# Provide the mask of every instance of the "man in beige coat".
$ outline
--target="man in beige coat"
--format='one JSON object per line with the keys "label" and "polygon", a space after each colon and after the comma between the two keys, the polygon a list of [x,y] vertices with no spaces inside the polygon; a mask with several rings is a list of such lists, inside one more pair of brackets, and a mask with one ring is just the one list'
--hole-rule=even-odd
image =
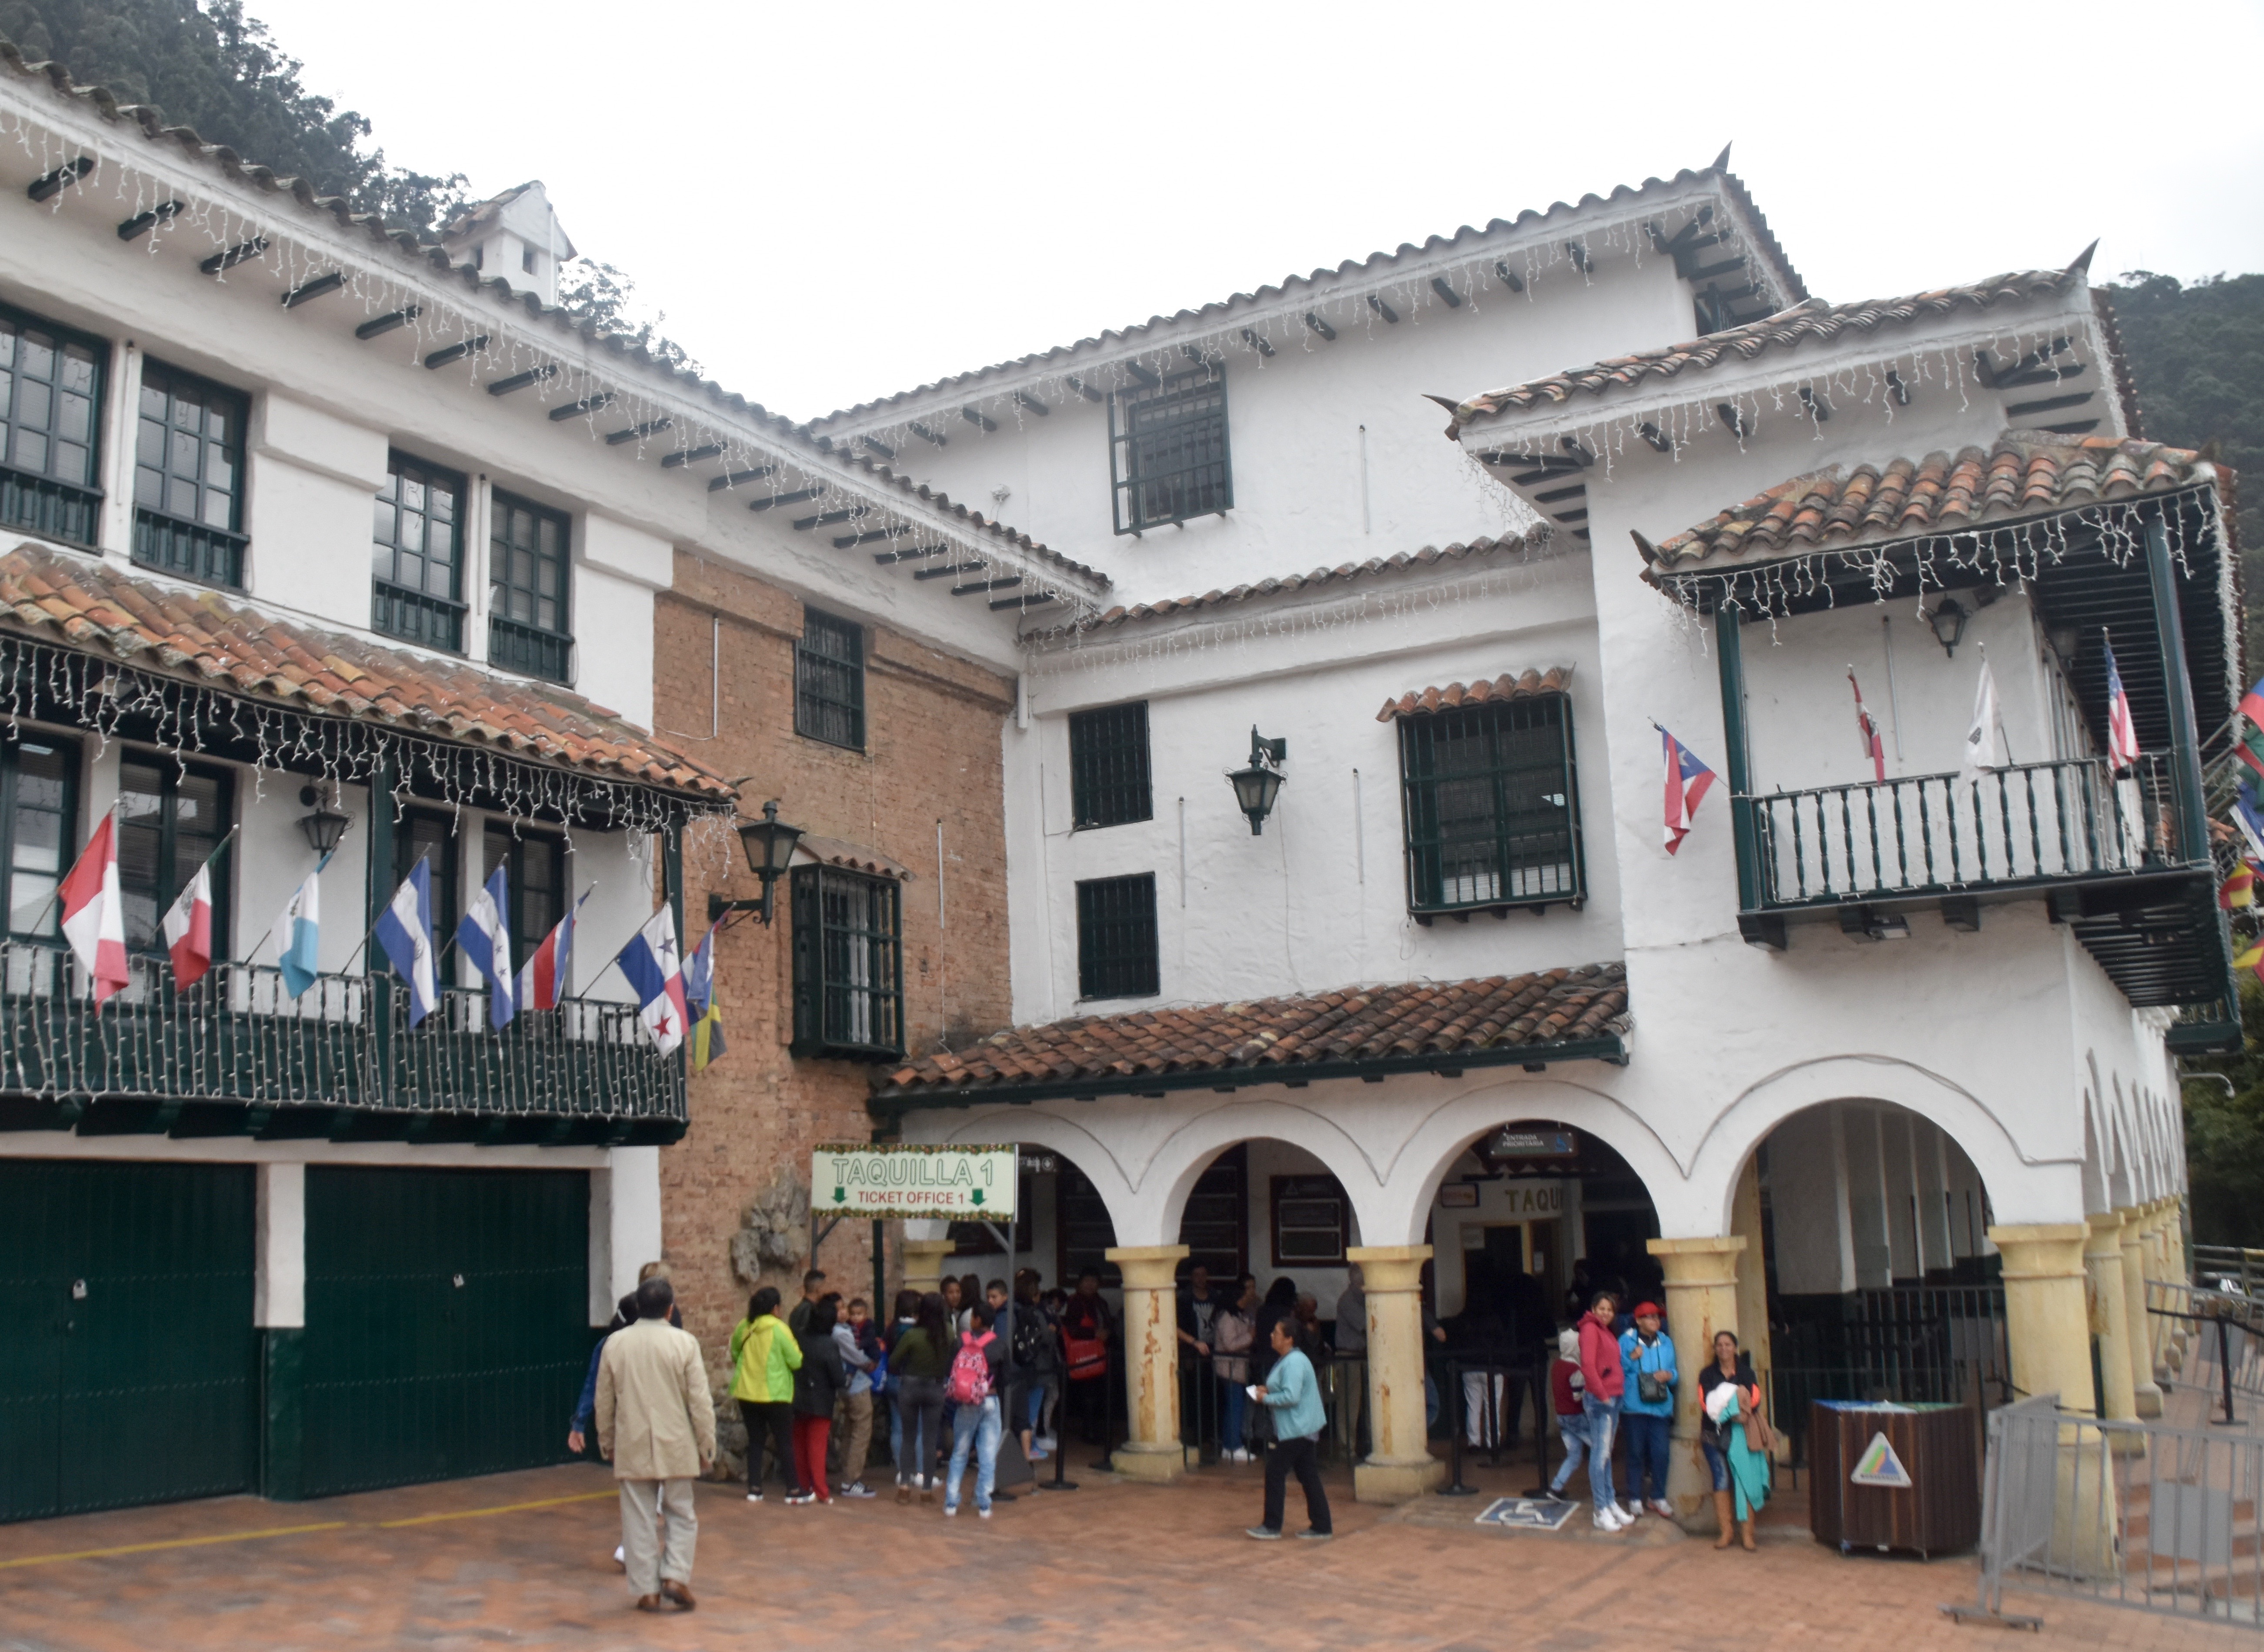
{"label": "man in beige coat", "polygon": [[[637,1609],[657,1612],[666,1604],[688,1612],[696,1604],[688,1586],[693,1563],[697,1526],[693,1483],[715,1455],[715,1416],[697,1339],[666,1322],[674,1295],[666,1277],[652,1277],[641,1284],[635,1295],[639,1319],[606,1339],[599,1366],[594,1414],[600,1452],[613,1466],[618,1484],[626,1568]],[[657,1499],[666,1533],[664,1554],[654,1514]]]}

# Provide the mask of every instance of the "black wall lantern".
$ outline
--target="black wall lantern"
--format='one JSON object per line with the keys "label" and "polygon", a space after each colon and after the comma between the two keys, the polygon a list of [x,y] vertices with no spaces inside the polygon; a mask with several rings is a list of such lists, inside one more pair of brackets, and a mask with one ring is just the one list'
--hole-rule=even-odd
{"label": "black wall lantern", "polygon": [[1954,598],[1945,595],[1927,616],[1929,625],[1948,655],[1954,658],[1955,647],[1963,637],[1970,615]]}
{"label": "black wall lantern", "polygon": [[301,804],[315,811],[300,820],[301,829],[313,851],[319,856],[328,856],[338,845],[350,824],[350,817],[337,808],[334,789],[330,782],[303,786],[300,795]]}
{"label": "black wall lantern", "polygon": [[1253,724],[1249,767],[1228,774],[1240,809],[1250,820],[1252,836],[1261,835],[1263,821],[1272,811],[1285,777],[1278,766],[1286,760],[1287,739],[1266,739],[1260,736]]}
{"label": "black wall lantern", "polygon": [[737,828],[751,870],[763,884],[759,900],[729,899],[711,893],[708,902],[710,923],[732,912],[753,912],[766,927],[772,922],[773,893],[776,882],[787,870],[804,829],[779,822],[778,802],[774,799],[765,802],[762,820],[744,822]]}

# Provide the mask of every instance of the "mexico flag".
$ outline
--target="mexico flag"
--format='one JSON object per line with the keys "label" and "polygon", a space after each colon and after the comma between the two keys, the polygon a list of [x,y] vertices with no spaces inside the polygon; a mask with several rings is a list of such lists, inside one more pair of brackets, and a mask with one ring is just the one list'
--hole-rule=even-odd
{"label": "mexico flag", "polygon": [[126,946],[114,815],[106,814],[60,887],[63,933],[91,979],[97,1008],[127,984],[130,978]]}

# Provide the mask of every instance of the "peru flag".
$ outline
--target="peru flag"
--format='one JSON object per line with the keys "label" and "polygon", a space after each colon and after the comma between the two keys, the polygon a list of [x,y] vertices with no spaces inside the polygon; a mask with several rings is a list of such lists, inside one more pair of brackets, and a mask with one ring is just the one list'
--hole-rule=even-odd
{"label": "peru flag", "polygon": [[62,884],[62,931],[91,981],[97,1008],[127,984],[130,978],[126,946],[114,817],[106,814]]}
{"label": "peru flag", "polygon": [[1665,852],[1673,855],[1688,833],[1698,807],[1716,775],[1670,733],[1661,728],[1665,762],[1664,819]]}
{"label": "peru flag", "polygon": [[519,1008],[526,1010],[554,1010],[570,990],[570,965],[573,938],[581,905],[590,897],[586,891],[542,940],[517,975],[517,989]]}
{"label": "peru flag", "polygon": [[200,867],[163,920],[163,932],[171,957],[176,987],[185,988],[193,985],[208,971],[212,961],[212,891],[208,862]]}

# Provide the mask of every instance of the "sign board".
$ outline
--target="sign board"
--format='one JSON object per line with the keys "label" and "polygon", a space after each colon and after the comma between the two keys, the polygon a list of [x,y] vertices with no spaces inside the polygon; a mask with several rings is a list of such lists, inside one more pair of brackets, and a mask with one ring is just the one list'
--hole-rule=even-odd
{"label": "sign board", "polygon": [[1849,1476],[1851,1483],[1866,1486],[1902,1489],[1911,1489],[1913,1482],[1883,1431],[1876,1431]]}
{"label": "sign board", "polygon": [[811,1205],[814,1213],[859,1218],[1011,1221],[1015,1214],[1018,1149],[1012,1145],[936,1146],[906,1144],[821,1145],[812,1154]]}
{"label": "sign board", "polygon": [[1502,1127],[1487,1149],[1493,1158],[1523,1160],[1577,1157],[1579,1151],[1577,1132],[1566,1127],[1517,1125]]}

